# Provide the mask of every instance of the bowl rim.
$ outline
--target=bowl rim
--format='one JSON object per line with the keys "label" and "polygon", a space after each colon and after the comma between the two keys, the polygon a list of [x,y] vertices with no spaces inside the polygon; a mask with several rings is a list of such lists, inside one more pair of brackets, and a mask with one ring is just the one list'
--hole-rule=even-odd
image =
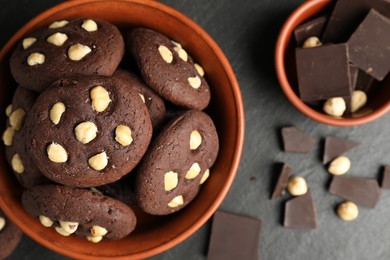
{"label": "bowl rim", "polygon": [[284,60],[287,47],[292,37],[293,30],[296,26],[295,24],[297,20],[306,15],[307,11],[317,8],[323,9],[331,3],[331,0],[313,1],[307,0],[296,8],[286,21],[280,31],[277,41],[275,51],[275,65],[277,77],[282,90],[288,99],[294,106],[298,110],[310,118],[321,123],[339,127],[345,127],[362,125],[373,121],[384,115],[390,111],[390,100],[379,108],[372,112],[366,115],[354,118],[336,118],[317,111],[302,101],[294,91],[291,86],[287,77],[286,73]]}
{"label": "bowl rim", "polygon": [[[0,207],[9,218],[13,222],[26,234],[35,241],[49,249],[61,254],[74,258],[85,259],[127,259],[132,258],[136,259],[149,257],[160,253],[171,248],[184,240],[194,233],[211,218],[226,196],[232,184],[237,172],[241,157],[244,143],[245,122],[243,100],[238,82],[230,63],[221,49],[208,33],[191,19],[179,11],[161,2],[150,0],[121,0],[124,2],[134,3],[146,6],[163,12],[170,16],[174,17],[192,29],[194,33],[198,34],[216,55],[228,81],[234,98],[234,106],[236,113],[236,133],[237,133],[233,149],[233,159],[229,173],[224,185],[215,200],[189,228],[172,239],[156,246],[152,248],[129,255],[121,255],[109,257],[105,256],[85,255],[83,253],[66,251],[60,246],[44,239],[30,230],[13,212],[11,207],[7,204],[3,196],[0,196]],[[77,1],[67,1],[53,6],[40,13],[25,24],[10,38],[0,51],[0,59],[4,59],[11,50],[14,45],[28,30],[57,12],[61,10],[73,7],[92,3],[107,2],[117,2],[114,0],[79,0]]]}

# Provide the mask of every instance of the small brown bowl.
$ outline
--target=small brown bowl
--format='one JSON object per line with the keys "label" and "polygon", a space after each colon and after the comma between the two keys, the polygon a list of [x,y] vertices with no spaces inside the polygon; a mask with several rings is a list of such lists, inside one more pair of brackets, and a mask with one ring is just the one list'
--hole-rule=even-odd
{"label": "small brown bowl", "polygon": [[389,76],[376,87],[375,90],[368,94],[368,102],[363,110],[369,112],[358,117],[349,117],[337,118],[325,114],[309,106],[300,99],[296,90],[297,90],[295,63],[293,52],[294,52],[293,35],[294,29],[299,25],[323,12],[329,8],[332,2],[331,0],[323,0],[319,1],[306,1],[295,10],[286,21],[281,30],[277,42],[275,52],[275,63],[278,80],[283,91],[291,103],[301,112],[307,116],[318,122],[334,126],[340,126],[344,127],[351,126],[355,126],[368,123],[380,117],[390,111],[390,78]]}
{"label": "small brown bowl", "polygon": [[[233,71],[228,61],[219,47],[207,33],[194,22],[184,15],[170,7],[155,1],[131,0],[120,1],[110,0],[82,0],[64,2],[40,14],[25,25],[10,39],[0,53],[0,110],[4,111],[5,107],[10,103],[15,84],[10,74],[9,59],[15,44],[28,32],[57,20],[79,17],[91,17],[103,19],[116,25],[122,30],[137,26],[142,26],[154,29],[181,43],[197,62],[203,66],[212,92],[212,100],[206,112],[214,119],[220,139],[220,151],[216,162],[211,171],[210,177],[204,185],[196,198],[184,209],[174,214],[163,217],[156,217],[144,214],[138,212],[138,224],[135,231],[127,237],[121,240],[115,241],[104,240],[97,244],[90,243],[85,238],[75,237],[64,237],[58,234],[53,229],[43,227],[39,222],[28,215],[22,207],[21,200],[22,188],[16,180],[5,159],[4,151],[0,148],[0,206],[13,222],[29,236],[41,244],[52,250],[72,258],[81,259],[141,259],[155,255],[176,245],[191,235],[209,219],[219,206],[226,195],[234,179],[239,163],[242,151],[244,136],[244,119],[243,104],[239,86]],[[1,112],[0,122],[6,122],[5,114]]]}

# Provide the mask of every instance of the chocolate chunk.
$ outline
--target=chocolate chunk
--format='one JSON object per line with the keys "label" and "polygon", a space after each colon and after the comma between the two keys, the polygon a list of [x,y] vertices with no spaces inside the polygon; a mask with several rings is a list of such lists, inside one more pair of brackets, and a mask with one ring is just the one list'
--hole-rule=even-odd
{"label": "chocolate chunk", "polygon": [[353,141],[336,137],[327,136],[325,140],[324,152],[323,157],[323,163],[326,164],[334,159],[355,147],[360,145],[360,143]]}
{"label": "chocolate chunk", "polygon": [[304,101],[322,100],[334,97],[345,97],[351,95],[350,74],[349,67],[348,46],[345,44],[338,44],[336,45],[329,45],[303,49],[301,48],[296,48],[296,60],[299,90],[300,98]]}
{"label": "chocolate chunk", "polygon": [[374,78],[369,75],[363,71],[359,69],[356,83],[355,88],[357,90],[361,90],[365,92],[366,94],[370,89],[372,85],[373,85],[375,81]]}
{"label": "chocolate chunk", "polygon": [[216,260],[220,259],[225,260],[235,260],[239,259],[252,260],[259,260],[259,248],[261,225],[261,220],[246,217],[224,212],[218,211],[214,214],[207,260]]}
{"label": "chocolate chunk", "polygon": [[283,164],[276,183],[274,190],[272,194],[271,199],[274,199],[280,197],[285,194],[285,189],[286,189],[289,177],[292,171],[292,168],[287,164]]}
{"label": "chocolate chunk", "polygon": [[378,80],[383,80],[384,78],[390,70],[390,50],[389,46],[390,40],[390,19],[380,14],[376,10],[372,9],[348,41],[349,49],[350,61],[356,65],[361,69]]}
{"label": "chocolate chunk", "polygon": [[350,65],[350,71],[351,89],[353,90],[355,89],[358,77],[359,70],[358,67],[354,66],[355,65]]}
{"label": "chocolate chunk", "polygon": [[282,134],[284,149],[285,152],[305,153],[309,153],[312,149],[315,143],[315,139],[303,132],[298,128],[294,126],[289,126],[291,127],[286,127],[282,128]]}
{"label": "chocolate chunk", "polygon": [[319,38],[320,39],[325,27],[327,20],[327,16],[324,15],[314,19],[308,21],[303,24],[302,24],[295,28],[294,33],[295,38],[297,46],[302,46],[303,42],[308,38],[314,36]]}
{"label": "chocolate chunk", "polygon": [[341,175],[343,176],[334,176],[331,183],[329,188],[329,192],[333,194],[338,195],[344,198],[362,206],[370,208],[374,208],[379,200],[380,194],[380,188],[377,180],[373,179],[367,179],[358,177]]}
{"label": "chocolate chunk", "polygon": [[296,197],[288,201],[285,206],[284,226],[289,228],[293,228],[316,229],[316,210],[314,202],[310,190],[308,190],[304,195]]}
{"label": "chocolate chunk", "polygon": [[338,43],[347,41],[351,35],[361,22],[364,18],[371,8],[373,8],[383,13],[384,16],[390,17],[390,0],[338,0],[333,10],[323,34],[322,41],[324,43]]}
{"label": "chocolate chunk", "polygon": [[388,165],[384,166],[384,167],[381,186],[384,189],[390,189],[390,165]]}

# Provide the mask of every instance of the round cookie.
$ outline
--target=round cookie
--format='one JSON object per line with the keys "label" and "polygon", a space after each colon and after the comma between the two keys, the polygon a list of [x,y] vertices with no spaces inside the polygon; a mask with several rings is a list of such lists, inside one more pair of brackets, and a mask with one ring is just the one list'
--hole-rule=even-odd
{"label": "round cookie", "polygon": [[6,217],[4,213],[0,210],[0,259],[6,259],[16,248],[18,246],[23,234],[21,230],[17,227]]}
{"label": "round cookie", "polygon": [[142,80],[132,73],[123,69],[117,69],[112,76],[127,82],[132,86],[133,90],[137,92],[141,97],[144,102],[148,108],[152,123],[154,130],[161,124],[164,119],[166,110],[164,102],[162,98],[156,93],[151,89],[144,84]]}
{"label": "round cookie", "polygon": [[149,29],[141,28],[135,28],[128,34],[127,41],[130,52],[135,60],[143,78],[146,83],[163,97],[173,103],[184,108],[202,110],[209,104],[210,98],[210,92],[209,87],[204,77],[204,69],[198,64],[196,64],[179,43],[172,41],[164,35]]}
{"label": "round cookie", "polygon": [[42,175],[40,171],[36,167],[31,158],[27,154],[25,149],[26,137],[29,130],[27,127],[24,127],[25,118],[29,115],[31,107],[32,107],[38,95],[38,94],[23,87],[19,86],[15,91],[12,102],[6,112],[8,117],[6,130],[3,133],[2,138],[5,148],[6,158],[20,184],[25,187],[30,187],[41,184],[50,183],[48,179]]}
{"label": "round cookie", "polygon": [[151,121],[147,108],[138,94],[131,90],[131,86],[122,81],[110,77],[98,76],[87,76],[80,78],[58,80],[48,89],[41,93],[31,110],[31,114],[26,123],[30,130],[26,147],[29,154],[37,167],[45,176],[54,181],[66,185],[76,187],[95,187],[116,181],[131,171],[138,163],[146,151],[151,139],[152,131]]}
{"label": "round cookie", "polygon": [[135,191],[139,206],[147,213],[155,215],[166,215],[177,211],[181,209],[191,202],[197,194],[201,185],[208,178],[211,168],[217,157],[219,145],[217,132],[211,118],[203,112],[194,110],[190,110],[170,122],[153,141],[138,168],[136,178]]}
{"label": "round cookie", "polygon": [[19,43],[11,57],[10,62],[11,72],[16,82],[34,91],[41,92],[57,79],[62,77],[84,75],[103,75],[108,76],[112,75],[123,57],[124,51],[124,41],[122,36],[118,29],[113,25],[107,22],[97,19],[79,18],[80,19],[58,21],[54,22],[46,27],[27,34]]}
{"label": "round cookie", "polygon": [[41,185],[25,191],[22,196],[22,204],[24,208],[32,217],[37,219],[46,227],[54,228],[60,235],[67,236],[74,234],[85,237],[92,242],[100,242],[103,238],[110,239],[120,239],[126,236],[132,232],[136,225],[136,216],[131,208],[119,201],[88,190],[56,185]]}

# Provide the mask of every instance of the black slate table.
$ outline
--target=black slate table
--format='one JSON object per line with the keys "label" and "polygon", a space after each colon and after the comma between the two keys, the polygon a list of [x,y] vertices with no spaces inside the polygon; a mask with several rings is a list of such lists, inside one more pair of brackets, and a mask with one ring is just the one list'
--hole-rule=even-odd
{"label": "black slate table", "polygon": [[[288,16],[303,0],[164,0],[163,2],[181,11],[191,18],[207,31],[220,46],[231,63],[240,84],[245,108],[245,141],[241,163],[235,180],[220,209],[229,212],[262,219],[263,225],[261,236],[261,260],[369,260],[390,259],[390,190],[383,190],[378,204],[375,209],[360,208],[360,215],[356,221],[349,223],[341,221],[335,213],[335,206],[343,200],[327,192],[327,186],[330,177],[320,160],[322,152],[322,141],[324,136],[333,135],[363,142],[361,146],[347,153],[352,162],[351,175],[372,178],[377,178],[380,174],[381,165],[390,164],[390,113],[375,122],[363,126],[347,128],[338,128],[320,124],[304,116],[291,105],[280,90],[274,71],[273,52],[278,32]],[[318,226],[316,230],[307,231],[286,229],[281,226],[281,210],[288,197],[273,201],[269,200],[272,176],[276,162],[287,162],[294,168],[294,174],[305,176],[312,191],[317,208]],[[56,0],[2,0],[0,11],[0,46],[3,46],[16,30],[37,14],[62,1]],[[177,246],[150,259],[206,259],[211,223],[210,221],[193,235]],[[281,149],[279,131],[282,126],[295,124],[317,139],[316,149],[308,155],[284,153]],[[23,240],[10,259],[67,259],[39,245],[25,235]]]}

